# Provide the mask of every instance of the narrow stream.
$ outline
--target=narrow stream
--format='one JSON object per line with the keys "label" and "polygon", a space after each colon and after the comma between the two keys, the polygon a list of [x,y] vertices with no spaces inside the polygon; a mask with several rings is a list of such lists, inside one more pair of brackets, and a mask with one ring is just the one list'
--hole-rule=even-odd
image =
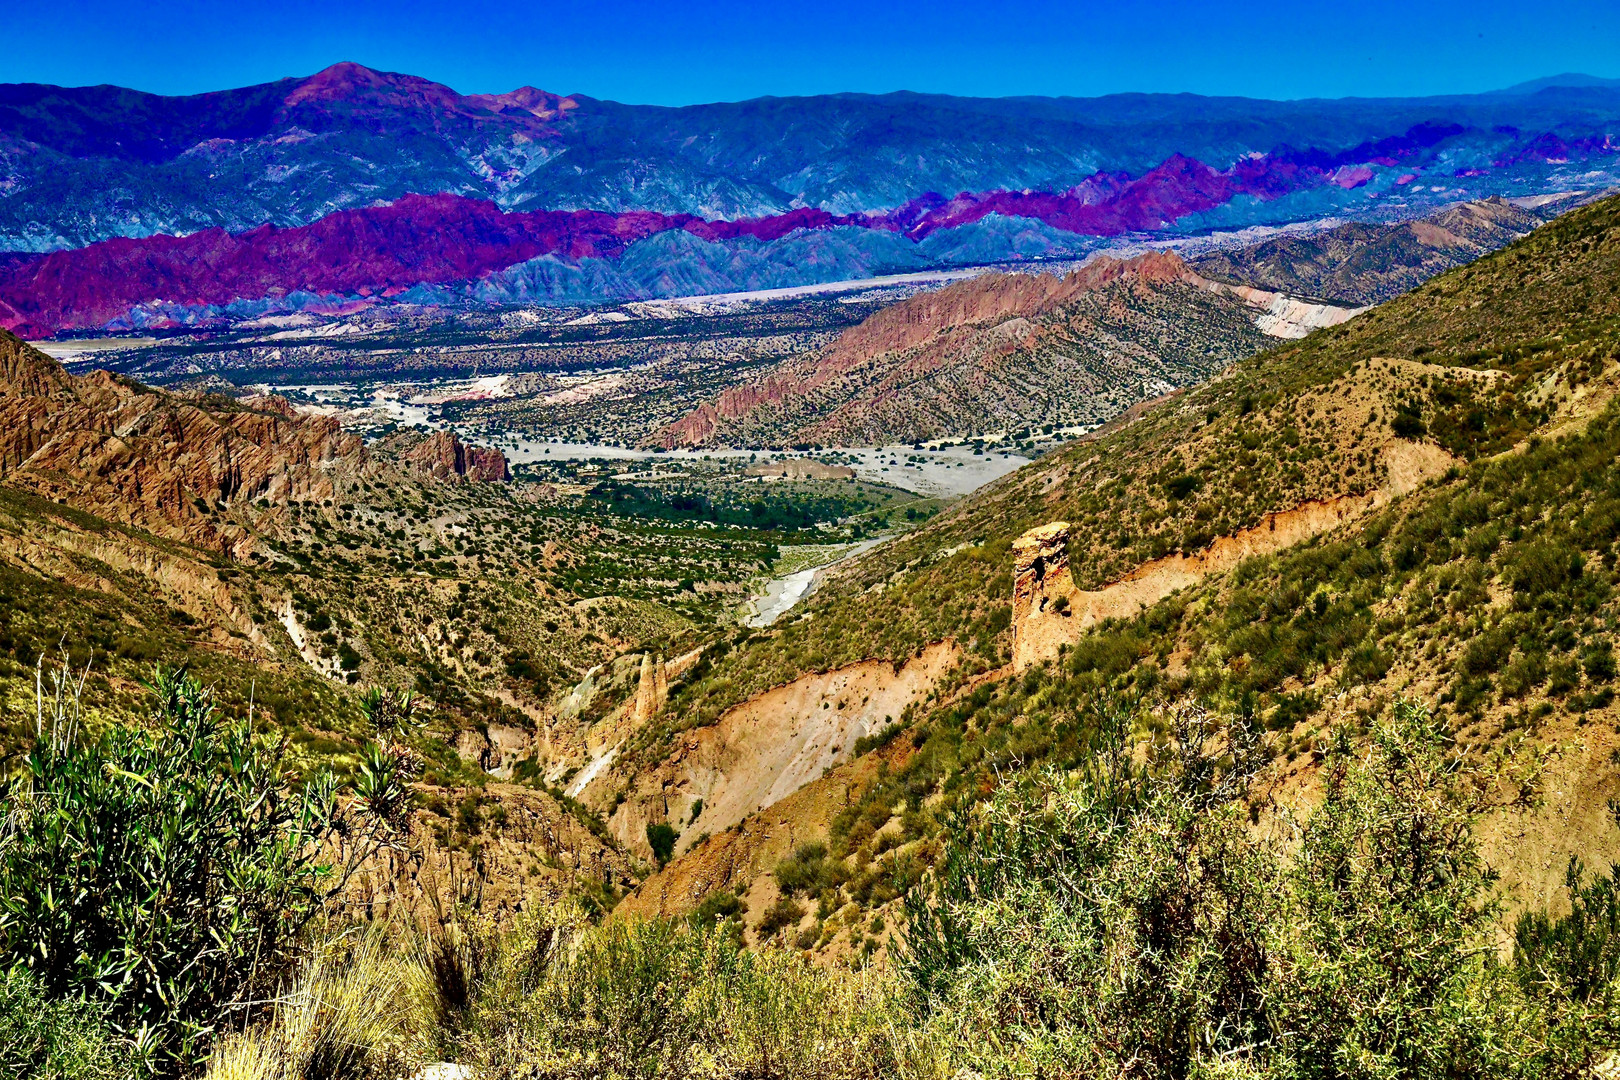
{"label": "narrow stream", "polygon": [[837,557],[825,563],[773,579],[768,582],[765,592],[752,600],[756,613],[745,620],[748,626],[758,628],[769,626],[801,601],[813,588],[818,578],[827,570],[859,555],[892,538],[885,536],[871,539],[854,544]]}
{"label": "narrow stream", "polygon": [[818,569],[813,567],[769,581],[765,594],[754,601],[758,612],[747,620],[747,625],[754,627],[768,626],[797,603],[805,594],[813,582]]}

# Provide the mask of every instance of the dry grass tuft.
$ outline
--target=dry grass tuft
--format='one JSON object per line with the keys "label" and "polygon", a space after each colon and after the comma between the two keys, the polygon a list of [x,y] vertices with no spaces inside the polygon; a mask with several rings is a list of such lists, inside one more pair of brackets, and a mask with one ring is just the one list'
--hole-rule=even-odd
{"label": "dry grass tuft", "polygon": [[207,1067],[206,1080],[384,1080],[409,1074],[423,1060],[429,1023],[420,1006],[424,974],[412,957],[391,947],[384,934],[374,931],[334,943],[314,958],[290,991],[277,1002],[270,1022],[222,1039]]}

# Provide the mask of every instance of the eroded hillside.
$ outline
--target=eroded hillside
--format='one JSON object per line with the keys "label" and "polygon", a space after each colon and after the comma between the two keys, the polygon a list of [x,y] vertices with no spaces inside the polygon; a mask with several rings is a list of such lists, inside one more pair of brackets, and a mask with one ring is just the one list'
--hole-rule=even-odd
{"label": "eroded hillside", "polygon": [[[201,387],[173,393],[102,372],[80,377],[10,335],[0,335],[0,411],[9,421],[0,449],[0,700],[6,710],[0,752],[8,758],[32,743],[36,680],[70,669],[82,674],[87,730],[144,720],[153,666],[183,667],[206,683],[229,716],[248,717],[303,770],[333,769],[341,780],[355,773],[368,738],[359,697],[370,686],[415,691],[426,724],[413,743],[423,759],[416,796],[420,856],[401,895],[427,890],[423,875],[478,882],[490,904],[513,906],[532,888],[592,894],[605,910],[640,870],[594,813],[564,791],[602,755],[659,714],[668,685],[691,672],[752,583],[782,556],[778,545],[846,541],[887,526],[889,514],[930,503],[877,484],[804,479],[763,486],[699,472],[667,481],[570,486],[516,479],[499,449],[465,443],[453,432],[399,433],[366,446],[327,418],[300,413],[279,397],[232,399]],[[368,903],[391,902],[382,878],[372,875]]]}
{"label": "eroded hillside", "polygon": [[1195,274],[1175,255],[1151,254],[1123,260],[1103,256],[1064,276],[990,273],[884,308],[819,352],[788,360],[761,378],[733,388],[652,437],[664,445],[883,445],[967,434],[1099,423],[1140,400],[1200,381],[1227,364],[1262,347],[1268,335],[1295,336],[1345,317],[1338,309],[1293,310],[1277,295],[1215,285]]}
{"label": "eroded hillside", "polygon": [[[875,658],[900,665],[935,641],[954,641],[964,657],[902,720],[818,780],[743,823],[741,837],[761,829],[774,840],[739,862],[736,839],[707,838],[635,894],[633,910],[680,910],[716,888],[746,896],[754,928],[834,952],[881,939],[887,905],[928,867],[942,823],[1012,770],[1085,761],[1098,694],[1201,701],[1262,723],[1274,765],[1252,801],[1258,815],[1312,800],[1317,755],[1332,730],[1357,730],[1405,694],[1434,704],[1455,738],[1495,770],[1483,838],[1514,902],[1542,902],[1560,884],[1568,855],[1612,856],[1620,845],[1604,806],[1620,787],[1610,753],[1620,746],[1614,693],[1620,424],[1620,204],[1612,199],[1572,213],[1506,249],[1343,325],[1236,365],[1205,385],[1163,401],[999,483],[917,533],[848,566],[778,635],[744,644],[683,690],[637,751],[651,762],[758,690]],[[1015,637],[1038,630],[1047,642],[1013,661]],[[1033,528],[1060,522],[1029,546],[1013,543]]]}

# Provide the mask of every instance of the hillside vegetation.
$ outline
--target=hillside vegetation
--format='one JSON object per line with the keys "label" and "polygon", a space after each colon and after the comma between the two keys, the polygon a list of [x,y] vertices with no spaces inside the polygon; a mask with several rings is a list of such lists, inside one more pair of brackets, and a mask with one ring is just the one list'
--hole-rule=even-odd
{"label": "hillside vegetation", "polygon": [[[1168,705],[1193,701],[1253,730],[1263,768],[1238,799],[1255,821],[1286,821],[1321,797],[1325,753],[1361,742],[1398,699],[1426,701],[1448,747],[1482,778],[1476,835],[1510,907],[1534,910],[1558,899],[1571,857],[1605,866],[1620,850],[1607,802],[1620,793],[1620,729],[1613,636],[1620,618],[1620,472],[1620,199],[1571,213],[1510,247],[1339,327],[1261,355],[1013,475],[830,579],[799,618],[771,636],[742,640],[672,698],[670,710],[632,750],[653,761],[759,689],[871,657],[901,664],[931,641],[956,640],[963,662],[824,781],[740,824],[736,837],[788,833],[791,844],[709,838],[642,886],[630,903],[636,911],[676,911],[714,889],[748,898],[750,932],[842,957],[888,948],[901,899],[938,872],[960,821],[1012,775],[1087,767],[1094,755],[1098,703],[1116,698]],[[1073,612],[1140,567],[1196,565],[1177,556],[1215,551],[1245,529],[1242,553],[1135,605],[1105,606],[1095,625],[1074,618],[1064,647],[1024,670],[1013,668],[1013,540],[1035,525],[1067,520]],[[1304,539],[1266,545],[1267,520],[1328,507]],[[1170,729],[1153,719],[1138,734],[1152,740]]]}
{"label": "hillside vegetation", "polygon": [[[1403,700],[1373,726],[1365,755],[1345,739],[1325,749],[1325,797],[1284,836],[1253,831],[1242,795],[1263,761],[1250,723],[1187,706],[1156,713],[1105,695],[1074,711],[1087,753],[1074,769],[1030,771],[950,816],[937,871],[920,881],[899,917],[904,942],[889,965],[818,965],[801,949],[743,948],[737,897],[715,897],[684,918],[593,922],[576,904],[536,905],[501,924],[466,906],[427,921],[372,918],[359,904],[330,904],[349,869],[316,861],[331,840],[410,847],[411,831],[396,815],[411,757],[391,741],[409,722],[399,699],[372,698],[375,765],[340,803],[329,776],[288,784],[275,751],[214,714],[205,688],[170,676],[158,681],[152,727],[80,743],[61,705],[8,791],[7,833],[0,847],[0,1061],[9,1071],[51,1077],[408,1077],[445,1058],[490,1077],[888,1077],[1015,1076],[1530,1078],[1588,1075],[1617,1044],[1620,958],[1615,877],[1570,864],[1561,913],[1530,912],[1513,922],[1511,957],[1493,947],[1502,906],[1473,830],[1493,785],[1421,707]],[[783,867],[777,932],[791,925],[792,895],[830,886],[824,850],[795,878]],[[50,903],[53,886],[69,878],[100,883]]]}
{"label": "hillside vegetation", "polygon": [[1157,404],[1132,422],[1115,424],[1001,481],[918,531],[863,558],[824,586],[783,632],[735,652],[685,698],[691,721],[702,722],[735,700],[801,673],[874,657],[901,661],[931,641],[953,636],[993,665],[1006,653],[1010,627],[1010,542],[1029,528],[1055,519],[1070,522],[1069,557],[1077,586],[1097,589],[1150,559],[1204,548],[1214,540],[1306,502],[1374,491],[1389,482],[1389,446],[1426,442],[1456,458],[1455,491],[1476,489],[1466,469],[1493,467],[1489,459],[1573,417],[1592,414],[1611,391],[1620,324],[1620,205],[1610,199],[1561,218],[1513,245],[1340,326],[1238,363],[1208,383]]}

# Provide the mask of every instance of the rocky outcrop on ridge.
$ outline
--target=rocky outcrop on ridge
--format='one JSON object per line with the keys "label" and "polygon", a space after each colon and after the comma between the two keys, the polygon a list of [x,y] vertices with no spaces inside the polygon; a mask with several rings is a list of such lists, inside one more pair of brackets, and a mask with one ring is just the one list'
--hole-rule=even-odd
{"label": "rocky outcrop on ridge", "polygon": [[63,501],[107,519],[238,556],[253,546],[253,532],[223,510],[261,500],[270,505],[329,499],[367,468],[368,458],[359,437],[344,433],[334,419],[296,415],[285,400],[260,398],[234,404],[221,397],[190,400],[104,372],[74,377],[53,359],[0,330],[0,477],[6,484]]}
{"label": "rocky outcrop on ridge", "polygon": [[401,459],[411,471],[434,480],[450,482],[502,482],[510,479],[510,472],[504,454],[496,448],[472,446],[464,443],[453,430],[445,429],[431,433],[401,454]]}
{"label": "rocky outcrop on ridge", "polygon": [[1014,566],[1013,570],[1012,625],[1014,635],[1012,662],[1015,670],[1022,670],[1055,651],[1048,647],[1047,625],[1054,619],[1062,620],[1070,617],[1068,595],[1074,590],[1067,557],[1069,523],[1054,522],[1031,529],[1013,542]]}

